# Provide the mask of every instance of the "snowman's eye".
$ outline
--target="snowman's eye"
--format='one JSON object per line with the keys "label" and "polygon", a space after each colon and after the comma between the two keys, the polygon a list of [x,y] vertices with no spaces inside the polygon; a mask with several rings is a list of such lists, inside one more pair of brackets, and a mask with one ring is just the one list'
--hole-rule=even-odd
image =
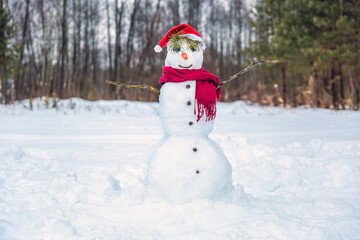
{"label": "snowman's eye", "polygon": [[196,48],[194,47],[190,47],[190,50],[194,52],[196,51]]}
{"label": "snowman's eye", "polygon": [[173,50],[175,52],[180,52],[181,48],[177,47],[174,47]]}

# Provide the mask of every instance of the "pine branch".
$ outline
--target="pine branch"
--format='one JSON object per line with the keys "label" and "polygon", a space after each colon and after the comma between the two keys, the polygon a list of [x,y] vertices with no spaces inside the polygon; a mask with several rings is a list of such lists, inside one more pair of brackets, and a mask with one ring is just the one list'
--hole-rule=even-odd
{"label": "pine branch", "polygon": [[106,80],[107,83],[110,84],[122,87],[131,88],[135,88],[146,89],[157,94],[160,94],[160,90],[158,90],[158,89],[148,85],[147,84],[135,85],[128,84],[115,81]]}
{"label": "pine branch", "polygon": [[218,89],[227,83],[233,80],[242,75],[248,71],[256,65],[264,63],[277,63],[280,61],[278,60],[262,60],[260,61],[253,61],[245,68],[239,72],[232,76],[228,79],[224,81],[217,86],[217,90]]}

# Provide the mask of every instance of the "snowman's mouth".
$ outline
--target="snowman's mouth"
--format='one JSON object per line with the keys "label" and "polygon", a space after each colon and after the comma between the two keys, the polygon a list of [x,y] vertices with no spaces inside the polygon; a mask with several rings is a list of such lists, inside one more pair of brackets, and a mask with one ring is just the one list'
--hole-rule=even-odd
{"label": "snowman's mouth", "polygon": [[181,68],[188,68],[192,67],[192,64],[188,65],[190,66],[185,66],[177,65]]}

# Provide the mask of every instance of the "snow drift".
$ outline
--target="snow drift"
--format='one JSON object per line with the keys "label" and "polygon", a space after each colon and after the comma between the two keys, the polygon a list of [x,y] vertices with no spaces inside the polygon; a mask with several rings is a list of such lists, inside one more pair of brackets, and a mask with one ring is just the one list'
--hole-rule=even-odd
{"label": "snow drift", "polygon": [[198,200],[180,204],[172,203],[147,196],[144,185],[148,159],[162,137],[162,131],[158,104],[123,101],[102,101],[90,102],[79,99],[62,100],[56,103],[35,99],[30,110],[29,101],[22,101],[10,106],[0,105],[0,239],[189,239],[360,239],[360,112],[300,108],[293,109],[253,106],[240,102],[218,104],[218,115],[210,138],[217,142],[233,167],[233,183],[236,187],[227,201]]}

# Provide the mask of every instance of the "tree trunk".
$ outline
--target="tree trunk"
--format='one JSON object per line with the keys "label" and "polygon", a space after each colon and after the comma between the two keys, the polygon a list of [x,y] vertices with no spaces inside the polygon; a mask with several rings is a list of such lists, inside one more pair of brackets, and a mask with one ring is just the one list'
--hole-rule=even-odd
{"label": "tree trunk", "polygon": [[61,59],[60,66],[60,70],[59,77],[57,83],[57,95],[60,99],[64,97],[63,89],[64,91],[64,86],[66,81],[65,77],[65,73],[67,54],[67,0],[63,0],[63,7],[62,22],[61,27],[62,31],[62,35],[60,55]]}
{"label": "tree trunk", "polygon": [[76,95],[74,96],[80,97],[81,93],[81,88],[80,86],[83,81],[83,74],[80,62],[82,58],[81,43],[82,38],[81,37],[82,22],[83,22],[82,12],[83,2],[80,0],[73,0],[75,5],[75,1],[78,2],[76,20],[76,29],[77,33],[75,34],[74,32],[74,54],[73,58],[74,78],[73,80],[75,84],[75,91]]}
{"label": "tree trunk", "polygon": [[342,71],[342,64],[340,63],[338,67],[338,74],[340,89],[340,102],[342,109],[345,109],[345,85],[344,81],[345,83],[344,77]]}
{"label": "tree trunk", "polygon": [[138,69],[142,69],[153,52],[153,48],[152,47],[156,39],[154,39],[155,34],[155,30],[159,25],[161,0],[157,0],[156,9],[155,7],[155,12],[149,15],[150,16],[145,16],[148,21],[148,26],[150,26],[146,29],[145,40],[145,45],[139,57],[140,61],[137,67]]}
{"label": "tree trunk", "polygon": [[[6,66],[3,66],[1,63],[0,65],[0,104],[8,102],[7,101],[7,79]],[[5,49],[0,49],[0,63],[3,61],[7,61],[5,60],[6,56],[5,53]],[[4,38],[5,33],[0,28],[0,44],[3,44],[2,40],[6,38]],[[1,14],[4,9],[3,2],[4,1],[0,0],[0,8]],[[3,25],[1,22],[1,27],[3,27]],[[1,15],[0,15],[1,17],[3,16]],[[6,46],[3,47],[6,48]]]}
{"label": "tree trunk", "polygon": [[201,6],[201,0],[188,0],[188,15],[189,13],[188,20],[189,24],[196,29],[198,29],[200,21],[201,13],[200,15],[201,11],[200,4]]}
{"label": "tree trunk", "polygon": [[287,90],[286,73],[286,67],[287,66],[283,65],[281,67],[281,71],[282,87],[282,92],[283,104],[285,108],[287,104]]}
{"label": "tree trunk", "polygon": [[[23,20],[22,37],[22,41],[20,47],[20,56],[19,60],[21,65],[24,66],[23,60],[24,58],[24,48],[28,41],[28,30],[30,13],[29,8],[30,4],[30,0],[26,0],[25,15],[24,22]],[[24,91],[25,93],[25,84],[24,79],[25,77],[24,72],[17,76],[17,79],[15,83],[15,87],[17,91],[17,95],[18,94],[21,96],[17,96],[21,98],[25,96]],[[20,90],[21,88],[21,92]]]}
{"label": "tree trunk", "polygon": [[132,59],[133,49],[133,40],[135,31],[135,27],[136,19],[135,19],[137,12],[139,9],[140,0],[135,0],[133,6],[133,10],[131,14],[130,24],[126,46],[127,56],[126,63],[126,67],[129,68],[130,68],[130,64]]}
{"label": "tree trunk", "polygon": [[339,105],[337,85],[337,78],[335,66],[333,64],[331,71],[331,91],[333,103],[333,105],[335,109],[339,109]]}
{"label": "tree trunk", "polygon": [[[122,29],[123,12],[124,14],[125,2],[121,0],[121,6],[119,9],[118,4],[118,0],[115,0],[115,34],[116,32],[115,41],[115,46],[114,67],[114,71],[112,79],[112,81],[117,81],[120,76],[121,78],[122,74],[122,57],[121,52],[122,54],[121,40],[121,36],[123,28]],[[115,98],[117,98],[120,94],[121,89],[117,88],[116,90],[117,90]]]}
{"label": "tree trunk", "polygon": [[352,108],[358,110],[358,104],[357,100],[358,102],[357,95],[357,90],[355,86],[353,74],[353,73],[349,68],[348,72],[350,87],[351,94],[350,96],[351,98]]}
{"label": "tree trunk", "polygon": [[90,55],[89,38],[89,24],[90,20],[89,13],[89,1],[85,1],[85,5],[84,9],[85,13],[85,18],[84,39],[83,38],[84,45],[84,56],[82,60],[83,64],[82,74],[81,79],[79,86],[80,90],[80,97],[84,98],[88,97],[88,92],[87,85],[89,70],[89,59]]}
{"label": "tree trunk", "polygon": [[179,0],[170,0],[172,1],[168,1],[168,6],[167,6],[170,10],[171,11],[172,23],[173,26],[179,25],[181,22],[180,18],[180,14],[179,10],[180,10]]}
{"label": "tree trunk", "polygon": [[[112,64],[113,66],[112,54],[111,37],[110,31],[111,29],[110,15],[109,4],[109,0],[106,0],[106,5],[107,23],[107,29],[108,51],[108,62],[109,68],[108,79],[110,80],[114,80],[112,79],[113,73],[113,69]],[[115,84],[110,86],[111,92],[113,94],[115,92],[116,88]]]}

